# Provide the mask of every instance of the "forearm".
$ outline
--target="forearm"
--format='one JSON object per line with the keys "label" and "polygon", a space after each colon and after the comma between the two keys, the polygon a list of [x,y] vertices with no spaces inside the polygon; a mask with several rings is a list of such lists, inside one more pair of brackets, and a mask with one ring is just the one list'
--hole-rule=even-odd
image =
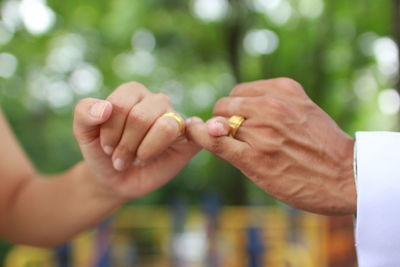
{"label": "forearm", "polygon": [[58,176],[49,179],[41,176],[33,177],[21,185],[7,211],[2,218],[1,231],[1,235],[13,242],[42,246],[51,246],[64,242],[79,232],[94,225],[104,218],[110,215],[123,201],[114,197],[96,183],[95,178],[90,172],[83,162],[70,170]]}

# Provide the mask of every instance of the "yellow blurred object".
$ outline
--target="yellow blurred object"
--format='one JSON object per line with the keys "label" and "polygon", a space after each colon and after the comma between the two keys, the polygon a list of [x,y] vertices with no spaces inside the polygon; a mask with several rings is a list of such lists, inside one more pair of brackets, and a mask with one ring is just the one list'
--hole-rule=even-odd
{"label": "yellow blurred object", "polygon": [[55,265],[53,261],[53,255],[52,251],[44,249],[35,248],[24,246],[15,246],[9,253],[6,259],[4,267],[26,267],[31,266],[50,267],[54,267]]}
{"label": "yellow blurred object", "polygon": [[[73,256],[73,266],[76,267],[85,267],[92,266],[92,265],[94,258],[94,243],[93,238],[94,240],[94,235],[93,231],[89,231],[79,235],[75,240],[74,239],[72,252]],[[81,253],[84,252],[86,253]]]}

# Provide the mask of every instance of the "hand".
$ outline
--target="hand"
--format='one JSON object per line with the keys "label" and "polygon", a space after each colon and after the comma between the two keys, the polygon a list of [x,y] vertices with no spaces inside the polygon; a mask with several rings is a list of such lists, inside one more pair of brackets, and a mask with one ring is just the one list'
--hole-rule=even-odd
{"label": "hand", "polygon": [[98,183],[109,192],[124,201],[140,197],[158,188],[167,182],[179,172],[199,150],[198,146],[187,140],[185,136],[181,136],[178,122],[170,117],[163,117],[162,115],[173,110],[166,95],[150,93],[143,85],[132,82],[121,86],[112,93],[105,101],[89,98],[81,100],[76,107],[74,122],[74,132],[85,161],[91,172],[96,178]]}
{"label": "hand", "polygon": [[[353,168],[353,154],[354,140],[344,133],[329,116],[308,98],[300,84],[290,79],[282,78],[241,84],[234,89],[229,97],[219,100],[214,109],[215,117],[206,123],[197,118],[190,119],[187,125],[189,139],[233,164],[262,189],[279,199],[295,207],[317,213],[334,215],[355,213],[356,207],[356,195]],[[240,128],[235,139],[228,137],[229,127],[227,119],[234,115],[241,115],[247,119]]]}

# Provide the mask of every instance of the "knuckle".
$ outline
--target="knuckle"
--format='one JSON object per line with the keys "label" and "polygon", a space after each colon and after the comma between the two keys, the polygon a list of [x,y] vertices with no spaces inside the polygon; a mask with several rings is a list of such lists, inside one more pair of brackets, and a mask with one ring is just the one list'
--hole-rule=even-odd
{"label": "knuckle", "polygon": [[118,88],[107,97],[107,100],[113,104],[113,106],[117,105],[117,106],[121,105],[121,97],[119,93],[118,92],[119,88]]}
{"label": "knuckle", "polygon": [[289,94],[293,95],[297,95],[305,92],[303,88],[302,85],[293,79],[289,78],[278,78],[274,80],[276,84]]}
{"label": "knuckle", "polygon": [[135,82],[129,82],[120,85],[109,95],[108,100],[112,102],[114,101],[117,102],[121,97],[121,93],[126,94],[143,95],[147,93],[148,91],[145,86],[139,83]]}
{"label": "knuckle", "polygon": [[148,124],[151,122],[147,112],[144,110],[140,108],[133,108],[130,112],[128,116],[128,122],[133,123]]}
{"label": "knuckle", "polygon": [[217,107],[218,106],[222,106],[226,105],[230,98],[228,97],[225,97],[221,98],[217,101],[215,106]]}
{"label": "knuckle", "polygon": [[177,133],[177,123],[171,119],[167,118],[161,120],[159,120],[158,124],[159,124],[158,126],[160,130],[169,136],[174,135]]}
{"label": "knuckle", "polygon": [[225,110],[233,105],[233,98],[228,97],[224,97],[220,99],[216,102],[216,103],[213,110],[213,113],[216,114],[224,110]]}
{"label": "knuckle", "polygon": [[261,101],[261,104],[264,106],[269,108],[270,109],[279,113],[283,113],[287,111],[288,110],[288,106],[286,103],[279,99],[270,97],[263,97]]}
{"label": "knuckle", "polygon": [[128,158],[133,153],[131,148],[125,144],[121,144],[121,142],[116,149],[115,151],[115,155],[117,155],[117,157]]}
{"label": "knuckle", "polygon": [[90,103],[94,101],[96,99],[90,98],[83,98],[78,101],[74,109],[74,114],[76,115],[80,114],[79,115],[85,112],[85,108],[90,108]]}
{"label": "knuckle", "polygon": [[281,86],[284,87],[298,87],[301,85],[298,82],[290,78],[285,77],[281,77],[273,80],[276,84]]}
{"label": "knuckle", "polygon": [[275,79],[262,79],[264,80],[259,80],[254,82],[257,86],[264,87],[272,85],[270,84],[273,83]]}
{"label": "knuckle", "polygon": [[119,89],[123,90],[127,90],[144,91],[142,92],[147,91],[146,87],[143,84],[133,81],[122,84],[119,88]]}
{"label": "knuckle", "polygon": [[268,111],[269,115],[271,115],[276,119],[275,122],[269,122],[269,126],[276,129],[278,125],[283,125],[281,124],[296,122],[304,120],[304,115],[299,112],[297,105],[292,105],[282,100],[276,98],[266,97],[261,100],[263,107]]}
{"label": "knuckle", "polygon": [[112,103],[113,113],[114,114],[127,114],[129,109],[122,103],[119,101],[114,101],[111,99],[108,100]]}
{"label": "knuckle", "polygon": [[240,95],[248,88],[248,83],[240,83],[238,84],[233,88],[231,92],[231,96]]}
{"label": "knuckle", "polygon": [[158,94],[154,94],[154,97],[160,101],[163,102],[167,103],[168,105],[171,104],[170,96],[169,98],[166,94],[162,93],[156,93]]}

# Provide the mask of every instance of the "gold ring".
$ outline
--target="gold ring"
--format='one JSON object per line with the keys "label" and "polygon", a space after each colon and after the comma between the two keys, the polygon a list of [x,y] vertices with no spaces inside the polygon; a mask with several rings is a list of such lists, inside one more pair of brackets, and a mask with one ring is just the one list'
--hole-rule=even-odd
{"label": "gold ring", "polygon": [[185,133],[185,124],[184,119],[180,115],[173,112],[166,112],[168,113],[164,113],[161,117],[169,117],[175,119],[179,126],[179,130],[181,136],[182,135]]}
{"label": "gold ring", "polygon": [[236,116],[232,116],[228,121],[229,126],[230,126],[229,136],[233,138],[235,138],[236,135],[239,129],[245,120],[245,118],[241,116],[235,115]]}

